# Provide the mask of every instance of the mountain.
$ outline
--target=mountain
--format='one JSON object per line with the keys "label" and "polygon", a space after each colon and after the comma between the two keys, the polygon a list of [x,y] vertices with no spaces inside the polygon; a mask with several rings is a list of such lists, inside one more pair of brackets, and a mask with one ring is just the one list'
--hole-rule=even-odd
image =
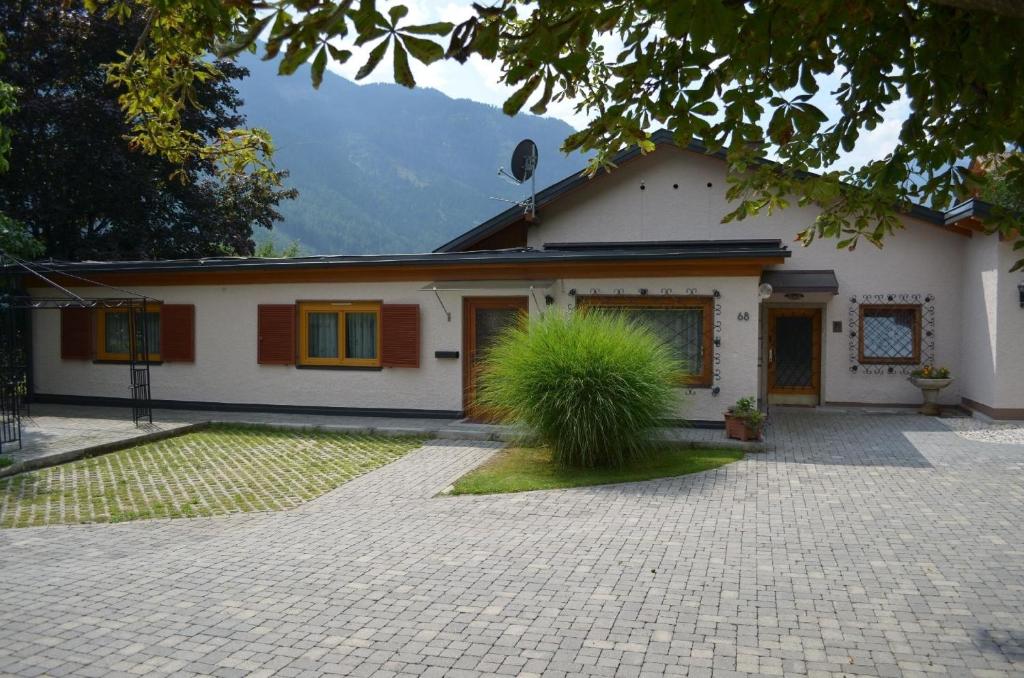
{"label": "mountain", "polygon": [[269,129],[276,145],[275,163],[291,173],[287,183],[300,191],[299,198],[282,206],[284,221],[275,226],[272,236],[276,242],[298,239],[304,253],[339,253],[426,252],[510,206],[489,196],[518,200],[528,196],[528,187],[511,184],[496,175],[498,166],[507,168],[513,148],[522,138],[531,138],[539,145],[538,189],[580,170],[586,162],[579,154],[567,157],[557,149],[573,129],[563,121],[529,115],[505,116],[499,108],[467,100],[456,100],[432,89],[410,89],[388,84],[358,85],[328,71],[319,90],[312,89],[307,67],[290,76],[277,76],[276,65],[247,54],[239,60],[252,74],[236,84],[242,97],[248,125]]}

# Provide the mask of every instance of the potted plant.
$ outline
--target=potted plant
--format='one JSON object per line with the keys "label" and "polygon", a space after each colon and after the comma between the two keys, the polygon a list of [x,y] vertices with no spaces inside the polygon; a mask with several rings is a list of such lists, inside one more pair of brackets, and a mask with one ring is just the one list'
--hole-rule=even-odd
{"label": "potted plant", "polygon": [[931,365],[925,365],[920,368],[912,371],[909,378],[912,384],[921,389],[923,396],[923,403],[919,411],[923,414],[935,416],[940,414],[938,399],[939,392],[953,382],[949,369],[944,367],[935,367]]}
{"label": "potted plant", "polygon": [[726,433],[729,438],[737,439],[743,441],[760,441],[766,415],[758,409],[755,397],[745,397],[737,400],[736,404],[728,409],[725,413]]}

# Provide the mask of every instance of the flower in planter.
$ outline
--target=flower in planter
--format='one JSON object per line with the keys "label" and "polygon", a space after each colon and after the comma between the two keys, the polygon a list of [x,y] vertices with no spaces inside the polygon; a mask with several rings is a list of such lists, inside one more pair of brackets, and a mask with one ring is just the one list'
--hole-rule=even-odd
{"label": "flower in planter", "polygon": [[756,398],[752,397],[738,399],[735,405],[731,406],[726,413],[726,432],[728,437],[743,440],[759,440],[766,415],[757,408]]}
{"label": "flower in planter", "polygon": [[950,370],[945,367],[936,367],[930,364],[927,364],[911,372],[911,376],[920,379],[946,379],[950,377]]}
{"label": "flower in planter", "polygon": [[950,372],[948,368],[927,364],[911,372],[910,381],[921,389],[924,401],[918,412],[928,415],[935,416],[940,415],[941,411],[938,401],[938,392],[951,383]]}

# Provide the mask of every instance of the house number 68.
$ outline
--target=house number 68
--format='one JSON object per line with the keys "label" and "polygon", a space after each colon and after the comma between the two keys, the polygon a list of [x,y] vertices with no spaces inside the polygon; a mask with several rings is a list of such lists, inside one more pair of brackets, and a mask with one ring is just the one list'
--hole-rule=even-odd
{"label": "house number 68", "polygon": [[739,321],[749,321],[750,317],[750,316],[749,312],[740,312],[737,317],[738,322]]}

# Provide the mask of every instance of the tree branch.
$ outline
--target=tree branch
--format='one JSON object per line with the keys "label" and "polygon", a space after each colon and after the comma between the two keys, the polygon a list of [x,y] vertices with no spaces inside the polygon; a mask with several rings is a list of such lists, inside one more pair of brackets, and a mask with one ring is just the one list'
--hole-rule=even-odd
{"label": "tree branch", "polygon": [[154,7],[150,7],[147,13],[146,22],[142,31],[137,40],[132,52],[132,55],[139,53],[144,49],[147,40],[158,14],[158,10]]}

